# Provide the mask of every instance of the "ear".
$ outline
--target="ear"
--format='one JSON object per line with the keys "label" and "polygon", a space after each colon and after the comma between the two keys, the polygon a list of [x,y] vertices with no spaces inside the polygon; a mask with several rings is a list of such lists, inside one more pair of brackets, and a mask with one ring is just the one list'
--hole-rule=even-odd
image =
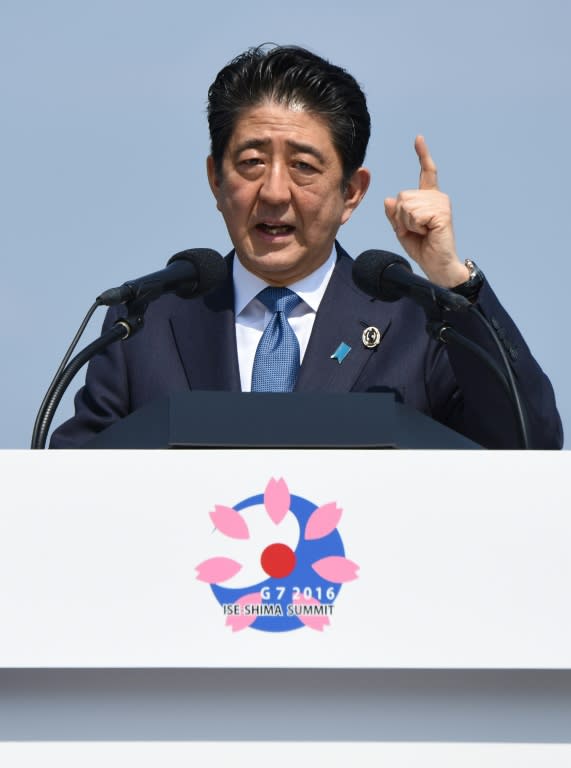
{"label": "ear", "polygon": [[370,183],[371,177],[370,171],[364,167],[360,167],[354,172],[346,186],[344,193],[344,210],[340,224],[346,223],[365,195],[368,189]]}
{"label": "ear", "polygon": [[217,202],[217,209],[220,210],[219,195],[220,197],[220,181],[216,171],[214,159],[211,155],[209,155],[206,162],[208,182],[212,192]]}

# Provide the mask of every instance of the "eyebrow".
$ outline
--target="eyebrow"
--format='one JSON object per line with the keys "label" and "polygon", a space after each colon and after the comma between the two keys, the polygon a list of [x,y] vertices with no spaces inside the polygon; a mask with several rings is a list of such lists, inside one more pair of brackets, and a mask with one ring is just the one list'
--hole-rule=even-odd
{"label": "eyebrow", "polygon": [[[326,162],[323,154],[312,145],[298,142],[291,140],[287,140],[286,144],[291,148],[298,152],[310,154],[318,159],[323,165]],[[270,139],[256,138],[247,139],[241,143],[236,147],[236,154],[248,149],[258,149],[262,148],[270,143]]]}

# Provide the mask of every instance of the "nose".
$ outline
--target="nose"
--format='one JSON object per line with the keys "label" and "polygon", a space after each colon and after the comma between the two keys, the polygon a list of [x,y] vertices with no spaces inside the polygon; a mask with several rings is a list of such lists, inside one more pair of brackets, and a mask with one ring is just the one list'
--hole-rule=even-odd
{"label": "nose", "polygon": [[269,165],[263,178],[261,187],[259,192],[259,196],[262,201],[272,205],[288,204],[291,198],[290,179],[286,168],[281,164],[273,164]]}

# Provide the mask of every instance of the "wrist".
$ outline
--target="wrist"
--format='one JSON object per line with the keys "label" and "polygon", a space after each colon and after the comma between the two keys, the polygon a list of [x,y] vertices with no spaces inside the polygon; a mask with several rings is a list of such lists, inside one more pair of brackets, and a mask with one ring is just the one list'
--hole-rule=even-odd
{"label": "wrist", "polygon": [[463,262],[455,261],[444,268],[437,272],[426,270],[426,274],[429,280],[442,287],[453,291],[455,286],[460,285],[467,281],[471,275],[469,269]]}
{"label": "wrist", "polygon": [[449,271],[447,275],[447,284],[444,286],[452,290],[457,286],[462,284],[469,280],[470,276],[470,270],[467,264],[459,261],[454,265],[454,269]]}
{"label": "wrist", "polygon": [[451,288],[453,292],[463,296],[473,302],[477,300],[480,289],[484,281],[484,275],[474,261],[467,259],[464,262],[468,275],[467,279]]}

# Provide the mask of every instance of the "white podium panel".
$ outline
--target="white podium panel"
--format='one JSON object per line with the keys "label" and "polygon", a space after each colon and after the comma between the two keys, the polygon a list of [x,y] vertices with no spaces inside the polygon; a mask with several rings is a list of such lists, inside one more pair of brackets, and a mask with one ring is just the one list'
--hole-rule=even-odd
{"label": "white podium panel", "polygon": [[395,768],[414,768],[420,764],[425,768],[479,768],[505,768],[510,765],[519,768],[568,768],[571,757],[571,747],[567,745],[492,744],[370,743],[365,744],[328,742],[308,743],[268,742],[130,743],[74,742],[68,743],[40,742],[36,743],[0,745],[0,756],[10,768],[28,768],[39,765],[63,768],[98,768],[103,764],[136,765],[140,768],[154,768],[159,764],[166,764],[171,768],[187,768],[189,764],[230,764],[235,768],[249,768],[266,764],[291,765],[326,765],[330,768],[344,768],[348,765],[374,766],[385,765]]}
{"label": "white podium panel", "polygon": [[0,454],[1,503],[0,514],[0,667],[107,668],[111,667],[360,668],[571,668],[571,622],[569,609],[571,522],[570,453],[263,450],[160,452],[132,451],[4,452]]}

